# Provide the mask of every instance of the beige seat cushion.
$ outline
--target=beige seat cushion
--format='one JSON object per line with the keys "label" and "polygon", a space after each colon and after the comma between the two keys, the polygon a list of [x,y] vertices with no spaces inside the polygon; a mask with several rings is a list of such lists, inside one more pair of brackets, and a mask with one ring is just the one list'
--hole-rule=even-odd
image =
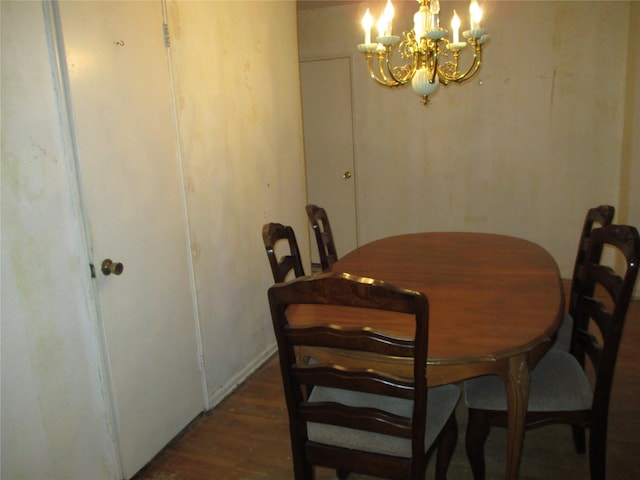
{"label": "beige seat cushion", "polygon": [[565,313],[561,324],[558,330],[556,338],[552,348],[561,350],[566,352],[570,351],[571,340],[573,324],[573,318],[569,313]]}
{"label": "beige seat cushion", "polygon": [[[531,373],[531,381],[528,411],[569,411],[590,409],[592,402],[592,390],[582,368],[572,355],[559,349],[551,349],[539,362]],[[464,382],[464,395],[466,405],[470,408],[489,410],[507,410],[507,402],[504,383],[501,378],[494,375],[489,375],[472,379]]]}
{"label": "beige seat cushion", "polygon": [[[308,427],[308,436],[310,440],[324,444],[407,458],[411,458],[411,441],[407,439],[337,426],[309,422]],[[414,403],[410,400],[386,396],[331,388],[315,387],[309,399],[310,402],[334,402],[352,406],[376,408],[411,418]],[[425,442],[426,450],[432,445],[455,408],[460,397],[460,391],[458,387],[453,385],[429,388]]]}

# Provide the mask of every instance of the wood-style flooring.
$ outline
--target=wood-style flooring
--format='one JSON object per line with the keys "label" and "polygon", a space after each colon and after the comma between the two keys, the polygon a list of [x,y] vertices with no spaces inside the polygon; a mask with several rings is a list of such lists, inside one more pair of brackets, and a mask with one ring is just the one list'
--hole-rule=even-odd
{"label": "wood-style flooring", "polygon": [[[288,434],[287,415],[276,357],[272,358],[217,407],[199,417],[177,438],[134,478],[138,480],[188,480],[261,479],[284,480],[293,478]],[[640,480],[640,365],[640,301],[635,300],[630,310],[619,354],[610,407],[607,469],[610,480]],[[524,480],[576,480],[589,478],[587,455],[578,455],[574,452],[570,428],[563,426],[549,426],[526,432],[520,478]],[[505,430],[493,429],[486,448],[487,480],[504,478]],[[458,445],[447,478],[454,480],[472,479],[464,448],[464,434],[466,426],[466,411],[462,402],[456,411],[460,430]],[[336,479],[333,471],[320,468],[316,470],[316,480]],[[433,461],[426,478],[433,478]],[[352,474],[352,480],[371,478]]]}

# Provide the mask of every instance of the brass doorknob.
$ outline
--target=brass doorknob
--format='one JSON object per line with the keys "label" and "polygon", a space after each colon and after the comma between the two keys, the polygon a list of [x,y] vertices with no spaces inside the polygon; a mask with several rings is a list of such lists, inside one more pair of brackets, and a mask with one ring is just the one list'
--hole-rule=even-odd
{"label": "brass doorknob", "polygon": [[102,261],[101,270],[104,275],[111,275],[109,274],[120,275],[123,271],[124,267],[122,263],[118,262],[114,262],[110,259],[106,259]]}
{"label": "brass doorknob", "polygon": [[348,179],[352,177],[352,175],[351,171],[348,171],[348,170],[343,173],[343,177],[344,179]]}

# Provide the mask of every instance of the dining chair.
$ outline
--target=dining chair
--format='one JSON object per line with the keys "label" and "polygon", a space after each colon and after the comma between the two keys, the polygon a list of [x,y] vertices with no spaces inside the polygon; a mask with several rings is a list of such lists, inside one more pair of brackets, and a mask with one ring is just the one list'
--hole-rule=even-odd
{"label": "dining chair", "polygon": [[329,267],[338,260],[338,257],[328,216],[325,209],[314,204],[308,204],[305,208],[314,233],[318,249],[322,271],[327,271]]}
{"label": "dining chair", "polygon": [[[268,223],[263,226],[262,233],[263,240],[275,283],[284,282],[293,270],[295,277],[305,276],[305,274],[294,230],[291,226],[286,226],[279,223]],[[287,241],[289,250],[287,254],[278,258],[276,251],[276,244],[281,241]]]}
{"label": "dining chair", "polygon": [[[330,272],[271,286],[268,294],[289,418],[289,425],[295,480],[314,479],[314,465],[334,469],[343,480],[350,472],[390,479],[423,479],[431,453],[437,449],[436,478],[444,480],[457,440],[457,429],[454,411],[460,396],[460,389],[454,384],[428,388],[426,372],[429,302],[423,293],[399,288],[387,283],[343,273]],[[413,338],[398,338],[366,327],[366,318],[375,310],[399,312],[399,321],[407,321],[416,330]],[[332,313],[323,323],[291,324],[289,319],[302,305]]]}
{"label": "dining chair", "polygon": [[[585,217],[581,233],[579,238],[578,247],[571,282],[568,310],[563,319],[555,340],[553,347],[559,349],[566,351],[570,351],[577,296],[581,288],[581,273],[585,259],[586,251],[590,234],[593,228],[607,226],[611,223],[615,214],[615,207],[608,205],[600,205],[600,206],[589,209]],[[599,257],[591,261],[600,262]]]}
{"label": "dining chair", "polygon": [[[557,349],[552,349],[544,355],[532,371],[530,377],[530,392],[525,424],[528,429],[555,423],[565,423],[581,429],[590,429],[589,444],[589,463],[592,480],[604,480],[606,475],[606,449],[608,416],[611,388],[619,345],[640,262],[640,236],[634,226],[612,225],[592,230],[585,257],[581,277],[583,284],[575,303],[574,339],[570,353]],[[484,445],[492,426],[507,427],[508,417],[504,382],[496,376],[482,376],[464,382],[464,396],[469,412],[466,440],[467,454],[476,480],[485,479]],[[618,252],[625,261],[623,271],[616,273],[611,267],[598,263],[603,247]],[[584,367],[595,376],[591,383]]]}

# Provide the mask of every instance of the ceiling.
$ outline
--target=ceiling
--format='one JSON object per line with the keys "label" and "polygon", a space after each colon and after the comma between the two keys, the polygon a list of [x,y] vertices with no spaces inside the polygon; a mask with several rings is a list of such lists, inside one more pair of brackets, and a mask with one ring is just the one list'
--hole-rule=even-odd
{"label": "ceiling", "polygon": [[358,3],[363,0],[297,0],[297,9],[299,10],[328,7],[335,6],[343,5],[353,3]]}

